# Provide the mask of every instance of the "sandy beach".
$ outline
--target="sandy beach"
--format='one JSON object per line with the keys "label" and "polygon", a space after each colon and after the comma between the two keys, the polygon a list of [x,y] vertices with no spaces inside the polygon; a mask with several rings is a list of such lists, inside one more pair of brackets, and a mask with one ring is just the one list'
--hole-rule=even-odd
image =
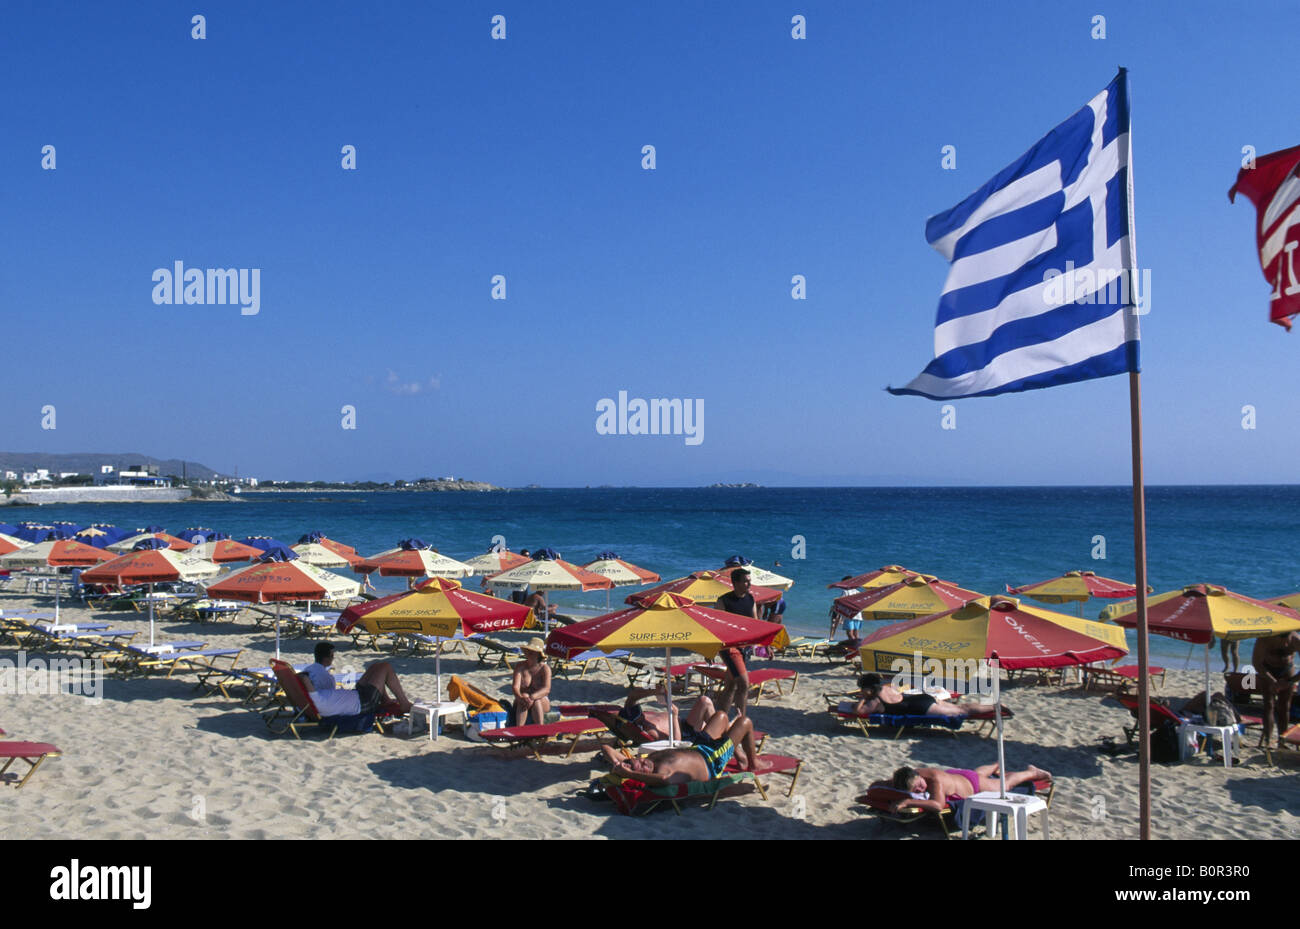
{"label": "sandy beach", "polygon": [[[7,837],[20,838],[659,838],[943,838],[937,826],[906,827],[879,821],[854,805],[854,797],[902,764],[971,768],[996,761],[996,743],[965,730],[955,738],[940,732],[869,739],[836,723],[825,711],[821,694],[844,692],[853,682],[845,664],[790,658],[771,663],[800,671],[796,692],[752,706],[754,725],[769,734],[766,750],[803,759],[805,766],[792,798],[785,795],[787,779],[770,776],[768,802],[753,792],[721,800],[712,812],[692,804],[679,817],[670,812],[630,818],[579,794],[602,769],[594,762],[596,742],[587,738],[569,758],[553,746],[543,760],[467,741],[455,730],[432,742],[426,735],[343,735],[329,742],[271,735],[259,717],[229,699],[197,690],[193,678],[105,678],[102,703],[71,695],[6,694],[0,704],[0,725],[12,739],[55,743],[64,753],[48,760],[23,789],[3,792]],[[1129,713],[1077,688],[1009,683],[1003,699],[1017,714],[1006,726],[1006,754],[1011,769],[1034,764],[1053,772],[1058,783],[1051,811],[1051,838],[1130,839],[1137,838],[1137,761],[1133,753],[1111,758],[1096,749],[1101,736],[1122,737]],[[1290,839],[1300,832],[1294,762],[1268,767],[1254,731],[1244,737],[1245,762],[1231,771],[1205,757],[1153,767],[1153,837],[1172,839]],[[247,621],[198,623],[161,618],[158,639],[203,639],[214,647],[243,647],[240,667],[266,666],[274,649],[273,635]],[[390,658],[412,698],[434,697],[434,658],[378,656],[337,635],[336,670],[359,669],[381,657]],[[552,699],[567,703],[621,701],[627,675],[599,672],[583,680],[556,678]],[[509,673],[456,653],[442,660],[444,683],[454,672],[493,695],[509,690]],[[63,609],[64,622],[97,619],[148,633],[145,614]],[[1171,670],[1159,694],[1187,698],[1199,688],[1199,672]],[[312,642],[294,637],[283,642],[287,661],[309,662]],[[46,608],[48,603],[0,593],[0,609]],[[17,660],[18,648],[6,641],[0,659]]]}

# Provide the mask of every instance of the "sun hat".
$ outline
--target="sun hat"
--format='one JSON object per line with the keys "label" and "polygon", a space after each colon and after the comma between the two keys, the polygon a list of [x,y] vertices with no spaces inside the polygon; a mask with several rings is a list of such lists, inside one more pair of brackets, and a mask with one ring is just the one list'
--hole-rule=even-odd
{"label": "sun hat", "polygon": [[543,639],[535,636],[528,641],[522,648],[525,651],[533,651],[540,655],[545,655],[545,643]]}

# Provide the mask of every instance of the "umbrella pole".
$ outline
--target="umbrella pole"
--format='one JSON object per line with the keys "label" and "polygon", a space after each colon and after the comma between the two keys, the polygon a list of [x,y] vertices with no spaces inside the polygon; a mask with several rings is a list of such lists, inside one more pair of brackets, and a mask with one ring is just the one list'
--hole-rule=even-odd
{"label": "umbrella pole", "polygon": [[1210,648],[1213,641],[1213,636],[1210,641],[1206,643],[1205,652],[1205,697],[1206,703],[1204,716],[1208,721],[1208,715],[1209,703],[1211,695],[1210,686]]}
{"label": "umbrella pole", "polygon": [[675,722],[673,714],[671,668],[671,647],[667,646],[666,651],[665,680],[668,718],[669,740],[675,742],[680,731]]}
{"label": "umbrella pole", "polygon": [[276,601],[276,613],[275,617],[276,639],[276,659],[280,660],[280,601]]}
{"label": "umbrella pole", "polygon": [[[440,705],[442,698],[440,664],[440,660],[443,643],[443,638],[439,635],[435,655],[436,686],[435,695],[435,703]],[[430,726],[437,726],[439,721],[436,718],[430,721]]]}
{"label": "umbrella pole", "polygon": [[149,588],[148,602],[149,608],[150,632],[150,647],[154,647],[154,607],[153,596],[154,585],[150,581]]}
{"label": "umbrella pole", "polygon": [[1004,748],[1003,727],[1000,697],[1000,662],[994,658],[990,663],[992,668],[995,703],[995,712],[997,729],[999,774],[1001,798],[1005,799],[1007,795],[1006,790],[1005,761]]}

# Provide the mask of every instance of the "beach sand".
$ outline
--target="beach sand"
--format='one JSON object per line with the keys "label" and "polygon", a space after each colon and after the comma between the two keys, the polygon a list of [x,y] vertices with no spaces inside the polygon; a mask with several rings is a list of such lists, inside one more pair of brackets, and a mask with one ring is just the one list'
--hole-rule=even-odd
{"label": "beach sand", "polygon": [[[304,739],[270,735],[260,718],[222,695],[204,695],[187,679],[105,677],[102,703],[76,696],[23,694],[0,696],[0,725],[12,739],[55,743],[64,753],[48,760],[22,790],[0,787],[8,838],[657,838],[943,838],[933,823],[911,828],[877,820],[854,805],[854,797],[902,764],[971,768],[996,761],[996,742],[965,731],[955,738],[940,732],[869,739],[836,723],[825,711],[822,695],[852,689],[852,673],[844,663],[781,658],[771,664],[800,671],[796,692],[752,706],[754,725],[769,734],[766,750],[805,760],[793,798],[785,795],[788,779],[771,775],[766,803],[755,792],[721,800],[711,812],[699,805],[646,817],[626,817],[579,794],[602,770],[594,761],[595,742],[587,738],[570,758],[556,747],[542,760],[467,741],[453,730],[434,742],[420,732],[410,737],[373,734]],[[1004,701],[1017,714],[1006,727],[1006,759],[1011,770],[1034,764],[1054,772],[1058,783],[1050,815],[1052,838],[1137,839],[1137,762],[1134,753],[1112,758],[1097,751],[1099,737],[1114,736],[1122,743],[1128,712],[1074,688],[1012,684],[1004,688]],[[1295,761],[1268,767],[1253,731],[1244,738],[1246,762],[1231,771],[1202,755],[1185,763],[1153,766],[1153,838],[1291,838],[1300,833]],[[158,639],[201,638],[214,647],[245,647],[240,666],[266,666],[273,651],[273,636],[246,621],[200,624],[163,618],[158,623]],[[581,680],[556,679],[552,697],[559,702],[618,702],[625,695],[626,675],[601,672]],[[482,668],[471,656],[453,655],[442,659],[443,683],[455,672],[489,693],[509,692],[509,672]],[[412,698],[434,697],[434,660],[423,656],[390,658]],[[63,621],[100,619],[148,633],[143,614],[66,609]],[[355,648],[346,637],[337,636],[336,670],[357,669],[383,656]],[[1199,688],[1198,672],[1171,672],[1159,694],[1188,698]],[[284,656],[293,663],[311,661],[311,641],[286,638]],[[0,609],[48,604],[0,593]],[[0,659],[16,660],[19,649],[6,642]],[[1029,837],[1042,836],[1035,817]]]}

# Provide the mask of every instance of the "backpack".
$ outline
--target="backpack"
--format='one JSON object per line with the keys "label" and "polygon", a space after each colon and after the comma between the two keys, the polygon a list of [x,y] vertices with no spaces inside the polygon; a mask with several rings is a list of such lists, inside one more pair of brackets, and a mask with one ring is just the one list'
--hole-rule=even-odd
{"label": "backpack", "polygon": [[1170,720],[1163,720],[1156,728],[1152,730],[1150,746],[1152,760],[1159,763],[1168,763],[1180,761],[1178,727]]}
{"label": "backpack", "polygon": [[1207,723],[1213,726],[1237,726],[1241,721],[1241,715],[1225,695],[1216,693],[1212,697],[1205,714]]}

